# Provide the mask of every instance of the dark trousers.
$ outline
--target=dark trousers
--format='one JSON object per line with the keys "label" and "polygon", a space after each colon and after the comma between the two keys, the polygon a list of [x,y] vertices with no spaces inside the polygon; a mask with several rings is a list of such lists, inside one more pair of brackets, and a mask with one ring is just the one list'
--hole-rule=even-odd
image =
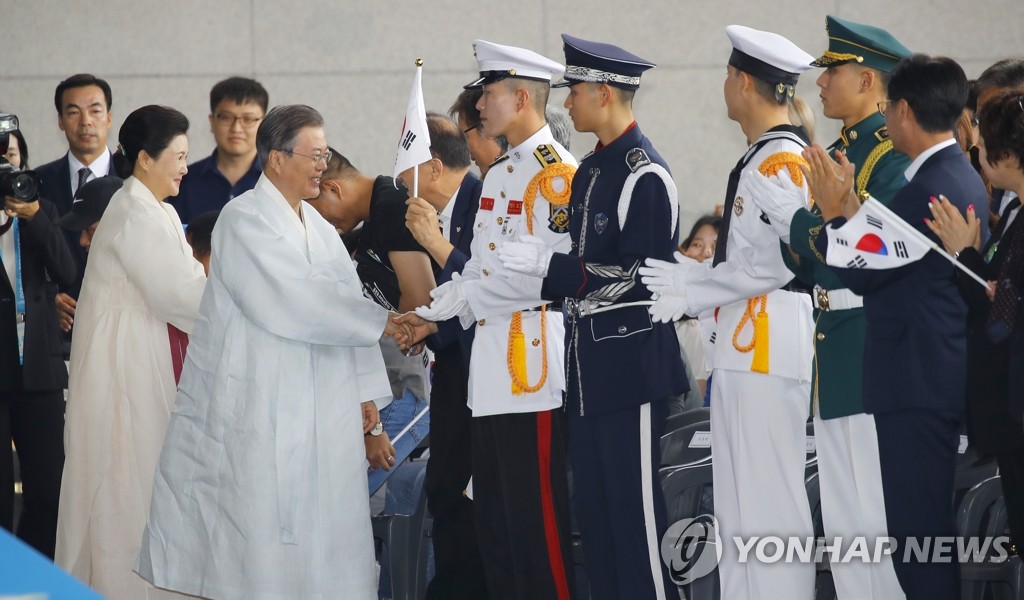
{"label": "dark trousers", "polygon": [[487,598],[487,588],[477,540],[472,501],[463,494],[472,473],[471,412],[467,405],[467,380],[459,346],[453,345],[436,353],[431,394],[430,458],[427,464],[425,482],[428,508],[433,518],[432,535],[435,559],[435,574],[428,586],[426,596],[428,600],[467,600]]}
{"label": "dark trousers", "polygon": [[1001,483],[1003,491],[1011,540],[1016,547],[1016,553],[1024,559],[1024,448],[996,454],[996,458],[999,470]]}
{"label": "dark trousers", "polygon": [[64,400],[62,390],[48,392],[0,391],[0,526],[13,532],[14,518],[14,459],[11,446],[12,439],[16,448],[21,473],[23,508],[16,532],[16,536],[52,560],[54,553],[60,489],[64,460],[63,434],[64,430]]}
{"label": "dark trousers", "polygon": [[[915,537],[922,548],[925,538],[956,536],[953,502],[955,467],[962,415],[926,410],[905,410],[896,412],[875,414],[886,517],[890,536],[897,540],[897,550],[893,557],[896,574],[908,600],[958,600],[960,596],[960,575],[956,552],[948,562],[919,561],[913,556],[907,557],[908,538]],[[936,541],[932,539],[928,554],[932,553]]]}
{"label": "dark trousers", "polygon": [[654,577],[661,580],[662,589],[668,597],[675,597],[678,593],[661,558],[660,543],[667,528],[665,503],[658,475],[660,463],[660,441],[667,412],[667,402],[661,401],[603,414],[581,416],[569,413],[570,458],[573,470],[574,505],[581,534],[592,600],[629,598],[638,600],[658,597]]}
{"label": "dark trousers", "polygon": [[473,418],[473,500],[479,543],[490,596],[496,599],[564,600],[573,597],[570,526],[565,439],[565,418],[562,408],[543,412],[498,415]]}

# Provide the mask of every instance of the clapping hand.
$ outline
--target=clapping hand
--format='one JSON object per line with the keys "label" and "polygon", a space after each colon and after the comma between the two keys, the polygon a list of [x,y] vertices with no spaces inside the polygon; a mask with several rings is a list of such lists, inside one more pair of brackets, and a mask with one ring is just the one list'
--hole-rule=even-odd
{"label": "clapping hand", "polygon": [[958,254],[963,250],[970,247],[980,250],[980,221],[975,213],[973,204],[968,207],[966,220],[955,205],[941,194],[938,199],[930,198],[929,208],[934,218],[925,220],[926,225],[941,241],[946,251],[952,254]]}
{"label": "clapping hand", "polygon": [[803,149],[803,156],[809,165],[801,165],[801,169],[807,178],[812,197],[821,210],[823,219],[828,221],[840,216],[852,217],[859,209],[859,201],[853,193],[855,165],[848,160],[845,155],[837,152],[838,162],[832,159],[822,147],[816,144]]}

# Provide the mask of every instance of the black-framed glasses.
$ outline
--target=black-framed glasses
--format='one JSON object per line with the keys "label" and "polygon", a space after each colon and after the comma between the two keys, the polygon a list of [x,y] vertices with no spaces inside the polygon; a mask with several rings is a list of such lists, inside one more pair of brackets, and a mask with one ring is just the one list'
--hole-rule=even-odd
{"label": "black-framed glasses", "polygon": [[480,128],[480,124],[477,124],[464,129],[464,134],[468,135],[471,132]]}
{"label": "black-framed glasses", "polygon": [[322,161],[327,165],[333,155],[332,151],[328,150],[324,152],[317,151],[317,153],[312,155],[300,153],[291,149],[279,148],[279,151],[292,155],[302,156],[311,159],[314,165]]}
{"label": "black-framed glasses", "polygon": [[879,113],[884,117],[888,108],[892,101],[888,99],[881,101],[876,103],[877,108]]}
{"label": "black-framed glasses", "polygon": [[229,113],[223,113],[219,112],[214,114],[214,119],[221,125],[227,127],[232,127],[236,122],[240,122],[245,128],[250,128],[258,124],[263,118],[252,115],[236,115]]}

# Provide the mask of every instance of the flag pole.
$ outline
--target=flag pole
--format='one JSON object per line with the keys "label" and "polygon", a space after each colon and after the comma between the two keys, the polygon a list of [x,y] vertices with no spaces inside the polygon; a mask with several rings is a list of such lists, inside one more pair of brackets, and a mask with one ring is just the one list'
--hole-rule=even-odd
{"label": "flag pole", "polygon": [[957,258],[946,252],[943,247],[933,241],[915,228],[911,226],[894,212],[876,199],[870,198],[877,204],[876,209],[880,212],[887,214],[890,219],[890,223],[903,231],[907,234],[916,236],[932,250],[936,252],[981,285],[988,291],[989,285],[987,281],[983,279],[957,260]]}
{"label": "flag pole", "polygon": [[[419,197],[418,190],[418,175],[419,165],[415,165],[413,168],[413,184],[412,197]],[[423,61],[422,58],[417,58],[415,61],[417,72],[417,77],[421,82],[421,77]]]}

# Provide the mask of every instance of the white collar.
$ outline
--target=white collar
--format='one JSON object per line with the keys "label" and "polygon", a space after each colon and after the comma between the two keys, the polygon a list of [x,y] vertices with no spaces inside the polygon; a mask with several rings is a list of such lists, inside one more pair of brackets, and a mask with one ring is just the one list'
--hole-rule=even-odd
{"label": "white collar", "polygon": [[507,154],[513,161],[517,163],[532,157],[534,152],[540,145],[544,144],[551,143],[554,139],[547,124],[546,124],[526,140],[515,147],[508,150]]}
{"label": "white collar", "polygon": [[905,172],[905,177],[908,182],[913,180],[914,177],[923,164],[936,153],[945,148],[957,143],[954,138],[950,138],[938,143],[927,149],[915,158]]}
{"label": "white collar", "polygon": [[459,187],[451,197],[442,210],[438,213],[439,219],[444,222],[447,222],[451,220],[454,210],[455,200],[458,194]]}
{"label": "white collar", "polygon": [[[256,188],[271,197],[275,206],[285,214],[288,221],[293,224],[305,239],[307,232],[303,220],[296,212],[288,201],[273,183],[267,178],[266,174],[262,174],[256,184]],[[300,202],[300,210],[303,210],[304,203]]]}
{"label": "white collar", "polygon": [[107,176],[110,171],[111,154],[108,149],[87,166],[77,159],[74,154],[69,151],[68,154],[70,172],[73,177],[76,177],[79,170],[84,167],[88,167],[96,178]]}

